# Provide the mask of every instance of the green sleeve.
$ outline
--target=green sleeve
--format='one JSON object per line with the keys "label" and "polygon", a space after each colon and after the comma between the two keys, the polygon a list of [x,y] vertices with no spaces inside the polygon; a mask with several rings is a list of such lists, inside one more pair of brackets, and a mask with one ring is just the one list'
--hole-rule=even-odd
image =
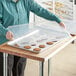
{"label": "green sleeve", "polygon": [[2,12],[3,8],[2,10],[2,5],[0,1],[0,34],[5,36],[7,31],[8,31],[4,26],[3,28],[2,22],[3,24],[2,16]]}
{"label": "green sleeve", "polygon": [[29,2],[30,10],[35,13],[35,14],[48,20],[55,21],[59,23],[62,21],[54,14],[50,12],[46,9],[45,9],[38,4],[33,0],[29,0]]}

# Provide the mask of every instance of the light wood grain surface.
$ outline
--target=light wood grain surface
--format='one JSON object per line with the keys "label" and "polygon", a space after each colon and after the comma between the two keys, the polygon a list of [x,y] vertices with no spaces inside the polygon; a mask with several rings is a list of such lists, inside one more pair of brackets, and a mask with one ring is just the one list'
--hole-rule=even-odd
{"label": "light wood grain surface", "polygon": [[20,49],[12,47],[8,45],[6,44],[8,43],[6,43],[2,45],[0,45],[0,52],[4,52],[10,54],[19,56],[31,59],[41,61],[45,61],[52,57],[60,51],[70,43],[74,40],[76,39],[76,36],[68,38],[67,38],[59,42],[53,46],[49,48],[38,54],[37,54],[27,51]]}

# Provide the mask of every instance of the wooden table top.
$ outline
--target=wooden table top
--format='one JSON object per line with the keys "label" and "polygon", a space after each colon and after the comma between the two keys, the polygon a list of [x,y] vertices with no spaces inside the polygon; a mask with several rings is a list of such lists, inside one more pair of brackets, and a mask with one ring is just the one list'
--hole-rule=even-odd
{"label": "wooden table top", "polygon": [[20,49],[12,47],[6,44],[6,43],[2,45],[0,45],[0,52],[4,52],[10,54],[19,56],[31,59],[41,61],[45,61],[52,57],[60,51],[70,43],[74,40],[76,39],[76,36],[72,37],[70,37],[63,40],[56,44],[52,47],[49,48],[38,54],[33,53],[31,52]]}

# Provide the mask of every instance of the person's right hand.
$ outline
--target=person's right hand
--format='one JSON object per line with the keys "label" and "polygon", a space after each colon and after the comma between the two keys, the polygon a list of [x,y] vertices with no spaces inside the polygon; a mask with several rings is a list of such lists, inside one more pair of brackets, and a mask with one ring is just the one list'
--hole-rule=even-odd
{"label": "person's right hand", "polygon": [[64,23],[62,22],[59,23],[59,24],[62,28],[66,29],[66,27]]}
{"label": "person's right hand", "polygon": [[13,40],[13,33],[10,31],[9,30],[6,34],[6,39],[11,40]]}

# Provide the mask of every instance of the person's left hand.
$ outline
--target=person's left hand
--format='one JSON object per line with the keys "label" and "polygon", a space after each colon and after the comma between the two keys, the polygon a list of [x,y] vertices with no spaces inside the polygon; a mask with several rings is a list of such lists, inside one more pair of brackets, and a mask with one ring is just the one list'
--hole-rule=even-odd
{"label": "person's left hand", "polygon": [[62,22],[60,22],[59,25],[65,29],[66,29],[66,27],[64,23]]}
{"label": "person's left hand", "polygon": [[7,31],[6,35],[6,39],[11,40],[15,39],[13,37],[13,33],[11,31]]}

